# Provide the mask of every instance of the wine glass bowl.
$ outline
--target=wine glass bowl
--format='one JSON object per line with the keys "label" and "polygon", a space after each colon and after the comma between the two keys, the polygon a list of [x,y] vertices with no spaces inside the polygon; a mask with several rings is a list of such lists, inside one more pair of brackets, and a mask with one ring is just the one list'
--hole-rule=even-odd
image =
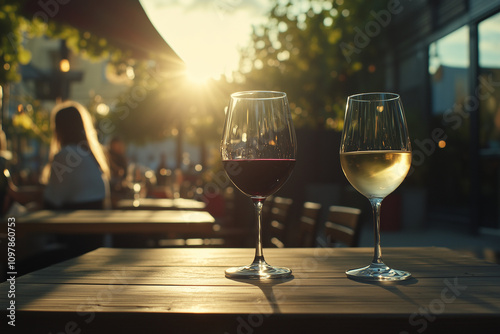
{"label": "wine glass bowl", "polygon": [[246,91],[232,94],[226,115],[221,144],[221,153],[223,166],[227,174],[235,186],[252,200],[255,208],[257,228],[257,241],[254,261],[250,265],[239,267],[230,268],[225,271],[226,278],[254,278],[258,279],[275,278],[283,278],[291,275],[291,270],[287,268],[270,266],[264,259],[262,248],[262,206],[266,198],[280,189],[291,175],[296,160],[296,139],[286,94],[282,92],[264,91]]}
{"label": "wine glass bowl", "polygon": [[347,102],[343,133],[341,138],[340,153],[340,160],[343,171],[347,179],[356,190],[369,199],[372,207],[374,219],[374,256],[371,264],[365,267],[346,271],[347,276],[355,279],[395,281],[408,279],[412,275],[404,271],[392,269],[383,263],[381,256],[380,237],[380,212],[382,200],[388,195],[398,188],[405,178],[411,165],[411,146],[402,104],[399,95],[391,93],[367,93],[349,96]]}

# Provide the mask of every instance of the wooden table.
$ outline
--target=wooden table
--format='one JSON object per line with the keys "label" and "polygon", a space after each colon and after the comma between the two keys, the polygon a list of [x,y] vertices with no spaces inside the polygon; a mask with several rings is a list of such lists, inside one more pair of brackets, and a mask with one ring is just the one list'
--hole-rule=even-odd
{"label": "wooden table", "polygon": [[118,201],[116,205],[116,209],[137,210],[201,210],[205,210],[206,206],[204,202],[197,201],[193,199],[189,199],[179,198],[175,199],[155,198],[142,198],[137,200],[129,199],[123,199]]}
{"label": "wooden table", "polygon": [[[400,283],[363,283],[345,278],[344,269],[365,265],[371,258],[371,248],[265,249],[268,263],[290,267],[295,275],[292,279],[260,281],[231,280],[224,277],[225,268],[249,263],[253,256],[253,249],[123,249],[101,248],[82,256],[29,274],[16,279],[16,329],[31,333],[30,328],[42,333],[204,333],[452,333],[460,332],[481,333],[497,332],[500,325],[500,266],[484,262],[444,248],[386,248],[384,253],[387,264],[413,272],[413,279]],[[6,322],[7,283],[3,283],[1,296],[1,319]]]}
{"label": "wooden table", "polygon": [[29,213],[16,218],[17,233],[49,233],[70,234],[131,233],[211,233],[215,220],[208,212],[203,211],[181,210],[152,211],[146,210],[88,210],[62,211],[42,210]]}

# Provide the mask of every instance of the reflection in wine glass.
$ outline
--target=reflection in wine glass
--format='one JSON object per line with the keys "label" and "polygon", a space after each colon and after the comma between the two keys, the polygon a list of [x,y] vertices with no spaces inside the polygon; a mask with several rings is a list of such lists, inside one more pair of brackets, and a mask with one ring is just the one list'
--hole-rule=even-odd
{"label": "reflection in wine glass", "polygon": [[374,256],[372,262],[369,266],[357,269],[347,270],[348,277],[358,279],[381,280],[395,281],[407,279],[412,275],[408,272],[392,269],[385,265],[381,258],[380,235],[380,213],[382,200],[399,186],[403,181],[409,170],[411,162],[411,146],[405,118],[400,98],[397,94],[387,93],[369,93],[350,96],[347,101],[345,120],[340,149],[340,159],[342,168],[347,179],[355,189],[369,199],[373,210],[375,239]]}
{"label": "reflection in wine glass", "polygon": [[289,177],[295,164],[296,154],[296,139],[286,94],[281,92],[261,91],[232,93],[229,107],[226,116],[221,145],[221,152],[224,168],[228,176],[238,189],[251,198],[255,206],[257,225],[257,244],[253,263],[247,266],[226,269],[226,277],[235,278],[283,278],[291,275],[291,269],[280,267],[274,267],[266,263],[262,249],[262,206],[266,198],[279,190]]}

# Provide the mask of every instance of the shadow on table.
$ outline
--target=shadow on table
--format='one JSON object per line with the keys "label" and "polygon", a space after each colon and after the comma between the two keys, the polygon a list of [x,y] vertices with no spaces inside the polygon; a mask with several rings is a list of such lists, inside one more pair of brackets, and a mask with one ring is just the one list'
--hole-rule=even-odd
{"label": "shadow on table", "polygon": [[417,284],[419,282],[417,278],[411,276],[409,279],[401,281],[370,281],[349,277],[347,278],[358,283],[365,284],[379,286],[385,290],[416,306],[421,306],[409,297],[399,289],[399,286],[408,286]]}
{"label": "shadow on table", "polygon": [[268,303],[271,308],[272,312],[276,314],[280,312],[279,304],[281,296],[276,296],[273,289],[274,286],[294,280],[294,275],[286,278],[272,279],[258,280],[260,279],[243,279],[227,278],[235,281],[245,283],[258,287],[263,293]]}

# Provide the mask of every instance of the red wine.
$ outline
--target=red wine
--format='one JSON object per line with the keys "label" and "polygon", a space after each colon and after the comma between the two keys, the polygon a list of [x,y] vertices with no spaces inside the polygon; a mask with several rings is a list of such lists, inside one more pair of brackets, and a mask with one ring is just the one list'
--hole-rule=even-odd
{"label": "red wine", "polygon": [[230,179],[240,191],[251,197],[255,196],[266,197],[271,195],[281,188],[282,185],[286,182],[292,171],[295,164],[296,159],[259,159],[251,160],[237,159],[235,160],[224,160],[223,165]]}

